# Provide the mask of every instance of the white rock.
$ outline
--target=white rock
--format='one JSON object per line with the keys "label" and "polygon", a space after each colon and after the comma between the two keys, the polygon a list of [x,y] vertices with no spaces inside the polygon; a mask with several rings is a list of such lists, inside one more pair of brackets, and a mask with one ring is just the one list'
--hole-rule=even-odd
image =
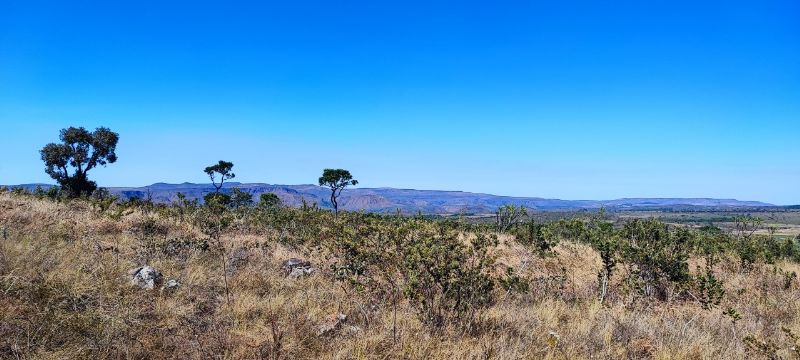
{"label": "white rock", "polygon": [[132,279],[132,284],[138,286],[143,289],[152,290],[156,288],[164,280],[160,272],[151,266],[146,265],[135,269],[131,271]]}
{"label": "white rock", "polygon": [[296,258],[290,258],[282,263],[281,269],[291,278],[296,279],[303,276],[309,275],[315,272],[315,268],[311,267],[311,262]]}
{"label": "white rock", "polygon": [[297,278],[312,274],[316,270],[312,267],[298,267],[293,269],[289,275],[290,278],[297,279]]}
{"label": "white rock", "polygon": [[168,290],[176,290],[182,286],[182,284],[176,280],[174,279],[170,279],[172,280],[167,281],[164,288]]}

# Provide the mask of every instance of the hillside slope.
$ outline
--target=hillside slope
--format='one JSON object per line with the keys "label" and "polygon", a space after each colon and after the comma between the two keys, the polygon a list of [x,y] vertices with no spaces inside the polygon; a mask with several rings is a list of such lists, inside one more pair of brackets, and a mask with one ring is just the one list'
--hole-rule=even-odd
{"label": "hillside slope", "polygon": [[[739,259],[726,252],[714,272],[725,293],[721,303],[706,309],[697,299],[682,291],[664,300],[628,289],[634,268],[625,263],[617,264],[604,305],[598,299],[598,273],[603,268],[600,254],[588,244],[565,238],[546,257],[508,235],[499,235],[498,242],[488,247],[491,260],[478,273],[490,276],[492,286],[452,281],[466,288],[457,299],[491,299],[481,307],[468,307],[469,323],[436,326],[425,322],[428,313],[415,299],[423,294],[405,274],[427,274],[423,265],[437,266],[439,260],[421,257],[408,269],[398,255],[420,248],[437,249],[443,237],[451,223],[426,220],[369,217],[343,211],[337,218],[327,211],[278,208],[274,216],[237,218],[215,241],[194,224],[193,215],[133,207],[103,212],[81,199],[63,203],[0,192],[0,359],[212,359],[632,359],[791,358],[796,345],[793,335],[800,333],[800,290],[796,275],[800,270],[798,262],[783,260],[741,268]],[[342,258],[350,252],[369,265],[363,273],[370,282],[349,282],[360,278],[341,278]],[[317,270],[297,277],[281,268],[290,258],[306,259]],[[145,264],[160,272],[159,282],[149,291],[135,277]],[[373,242],[352,239],[408,239],[413,246],[384,247]],[[468,264],[485,264],[470,255],[461,262],[447,262],[447,268],[472,269]],[[693,277],[701,273],[701,257],[689,258]],[[466,251],[452,242],[437,255]],[[409,228],[420,237],[392,237]],[[344,242],[331,234],[359,235]],[[738,315],[734,322],[723,312],[728,309]],[[766,350],[750,347],[764,343]],[[477,233],[463,233],[475,240]]]}

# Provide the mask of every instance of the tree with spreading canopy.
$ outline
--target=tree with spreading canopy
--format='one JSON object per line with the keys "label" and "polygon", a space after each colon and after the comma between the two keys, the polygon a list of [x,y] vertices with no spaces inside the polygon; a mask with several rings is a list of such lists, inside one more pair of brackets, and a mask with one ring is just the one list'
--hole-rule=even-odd
{"label": "tree with spreading canopy", "polygon": [[353,177],[349,171],[344,169],[324,169],[323,174],[319,179],[319,185],[327,187],[331,189],[331,193],[330,200],[336,214],[338,214],[338,204],[337,199],[343,189],[348,186],[353,185],[357,185],[358,181],[353,179]]}
{"label": "tree with spreading canopy", "polygon": [[[212,184],[215,188],[215,192],[219,192],[223,185],[224,181],[229,180],[235,178],[235,175],[232,171],[234,164],[223,160],[219,160],[217,164],[212,165],[205,168],[204,172],[208,175],[212,182]],[[217,185],[216,177],[217,173],[220,177],[219,183]]]}
{"label": "tree with spreading canopy", "polygon": [[[235,175],[232,171],[234,164],[220,159],[217,164],[212,165],[205,168],[204,171],[209,177],[212,182],[212,184],[215,188],[215,191],[204,196],[204,200],[206,204],[213,207],[214,206],[224,207],[230,204],[231,199],[230,196],[220,192],[221,189],[225,181],[235,178]],[[219,177],[219,182],[217,182],[217,174]]]}
{"label": "tree with spreading canopy", "polygon": [[117,158],[115,151],[119,138],[118,134],[105,127],[100,127],[91,132],[82,127],[69,127],[60,131],[60,137],[61,143],[49,143],[40,150],[41,157],[46,166],[45,172],[59,183],[65,195],[70,197],[89,196],[98,187],[95,182],[88,179],[87,172],[98,166],[116,162]]}

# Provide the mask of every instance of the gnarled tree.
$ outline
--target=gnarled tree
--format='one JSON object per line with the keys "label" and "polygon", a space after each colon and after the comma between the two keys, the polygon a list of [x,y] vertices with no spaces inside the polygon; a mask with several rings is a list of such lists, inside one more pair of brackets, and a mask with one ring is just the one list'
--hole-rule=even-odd
{"label": "gnarled tree", "polygon": [[59,136],[61,143],[49,143],[40,151],[41,157],[46,166],[45,172],[58,182],[67,196],[74,197],[91,194],[97,187],[96,182],[88,180],[87,173],[98,165],[104,165],[116,162],[117,158],[115,151],[119,138],[118,134],[105,127],[99,127],[92,133],[82,127],[70,127],[61,131]]}
{"label": "gnarled tree", "polygon": [[[232,171],[234,164],[220,159],[217,164],[212,165],[205,168],[204,171],[209,177],[212,182],[212,184],[215,188],[215,192],[205,195],[204,200],[206,204],[212,207],[226,207],[230,202],[230,196],[222,193],[220,191],[225,181],[235,178],[235,175]],[[217,175],[219,175],[219,181],[217,184]]]}
{"label": "gnarled tree", "polygon": [[[229,180],[235,178],[235,175],[232,171],[234,164],[231,162],[220,160],[217,164],[209,166],[204,169],[204,172],[208,175],[212,182],[212,184],[215,188],[215,192],[219,192],[225,180]],[[217,184],[216,179],[218,173],[220,177],[219,184]]]}
{"label": "gnarled tree", "polygon": [[337,199],[343,189],[350,185],[357,185],[358,181],[353,179],[353,177],[348,170],[340,169],[324,169],[323,174],[319,179],[319,185],[327,187],[331,189],[331,193],[330,200],[336,214],[338,214],[338,204]]}

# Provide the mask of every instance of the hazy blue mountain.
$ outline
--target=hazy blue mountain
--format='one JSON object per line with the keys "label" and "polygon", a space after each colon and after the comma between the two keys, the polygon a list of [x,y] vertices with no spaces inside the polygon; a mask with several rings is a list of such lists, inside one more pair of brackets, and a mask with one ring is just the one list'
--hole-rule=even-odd
{"label": "hazy blue mountain", "polygon": [[[756,201],[741,201],[733,199],[691,198],[630,198],[611,200],[565,200],[530,197],[514,197],[456,191],[422,190],[386,188],[355,188],[344,190],[339,201],[341,208],[348,210],[363,210],[373,212],[394,212],[399,209],[405,213],[415,213],[419,211],[430,214],[442,214],[467,213],[481,214],[492,213],[499,207],[506,204],[518,205],[541,211],[595,209],[602,207],[614,209],[669,208],[702,208],[769,207],[774,205]],[[231,182],[224,184],[223,191],[229,192],[234,186],[252,194],[257,202],[260,194],[269,192],[274,193],[286,204],[297,207],[304,201],[324,207],[329,207],[330,190],[314,185],[276,185],[257,183],[241,183]],[[108,188],[111,192],[125,199],[136,198],[145,199],[149,198],[156,202],[166,203],[177,199],[177,192],[185,194],[190,199],[201,199],[206,194],[215,190],[211,184],[199,184],[189,183],[175,184],[157,183],[143,187],[114,187]],[[51,186],[44,184],[25,184],[20,186],[32,191],[37,186]]]}

